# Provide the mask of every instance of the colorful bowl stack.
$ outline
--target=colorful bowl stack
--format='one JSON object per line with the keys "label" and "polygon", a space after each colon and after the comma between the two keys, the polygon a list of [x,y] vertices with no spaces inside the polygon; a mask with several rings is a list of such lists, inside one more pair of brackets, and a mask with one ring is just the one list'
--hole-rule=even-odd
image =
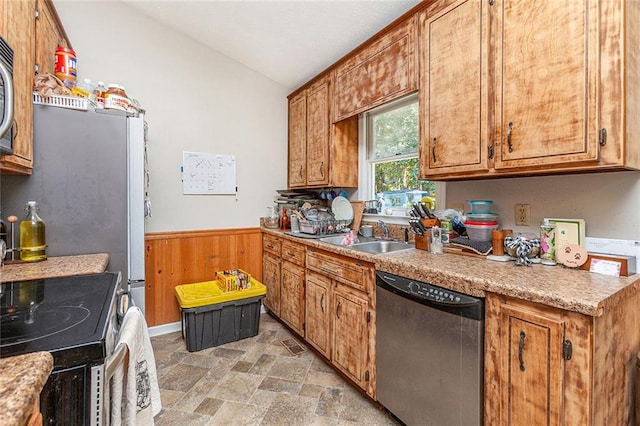
{"label": "colorful bowl stack", "polygon": [[465,226],[469,239],[473,241],[492,241],[492,231],[497,229],[499,225],[498,220],[498,215],[494,213],[491,213],[493,202],[489,200],[470,200],[469,204],[471,208],[471,213],[465,214]]}

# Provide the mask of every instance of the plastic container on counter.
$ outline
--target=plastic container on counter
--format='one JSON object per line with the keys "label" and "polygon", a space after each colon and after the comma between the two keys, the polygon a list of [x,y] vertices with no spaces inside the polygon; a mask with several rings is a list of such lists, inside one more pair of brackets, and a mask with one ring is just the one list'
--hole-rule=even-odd
{"label": "plastic container on counter", "polygon": [[493,202],[489,200],[470,200],[469,204],[471,208],[471,214],[486,214],[490,213],[493,205]]}
{"label": "plastic container on counter", "polygon": [[498,228],[497,222],[478,223],[470,222],[465,222],[465,226],[469,239],[475,241],[480,241],[484,242],[492,240],[492,232]]}
{"label": "plastic container on counter", "polygon": [[488,213],[484,214],[472,213],[466,213],[465,216],[466,220],[473,223],[476,222],[478,223],[497,222],[498,218],[498,214]]}

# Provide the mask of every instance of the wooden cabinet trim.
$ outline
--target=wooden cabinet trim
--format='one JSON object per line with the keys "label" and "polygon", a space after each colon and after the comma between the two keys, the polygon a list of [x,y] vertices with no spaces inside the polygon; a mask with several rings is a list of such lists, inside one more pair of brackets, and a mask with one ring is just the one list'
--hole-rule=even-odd
{"label": "wooden cabinet trim", "polygon": [[391,100],[412,92],[417,89],[415,27],[415,16],[411,16],[384,35],[373,39],[373,42],[336,67],[334,71],[335,87],[334,103],[335,107],[335,121],[339,121],[380,105]]}

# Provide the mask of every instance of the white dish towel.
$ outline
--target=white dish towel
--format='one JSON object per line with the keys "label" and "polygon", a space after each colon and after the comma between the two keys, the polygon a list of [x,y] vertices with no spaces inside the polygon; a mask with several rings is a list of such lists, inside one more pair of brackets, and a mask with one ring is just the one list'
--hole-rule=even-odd
{"label": "white dish towel", "polygon": [[111,425],[154,425],[153,417],[161,411],[160,393],[157,378],[155,360],[146,322],[142,311],[137,307],[130,307],[125,314],[120,331],[118,346],[126,345],[128,350],[126,358],[121,368],[117,368],[114,374],[112,382],[111,409]]}

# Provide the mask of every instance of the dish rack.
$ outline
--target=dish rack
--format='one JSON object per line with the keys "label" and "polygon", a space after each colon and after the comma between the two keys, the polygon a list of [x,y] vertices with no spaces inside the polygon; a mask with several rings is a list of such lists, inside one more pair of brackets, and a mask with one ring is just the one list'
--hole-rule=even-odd
{"label": "dish rack", "polygon": [[300,220],[300,232],[308,234],[319,235],[325,235],[344,232],[345,229],[351,224],[351,220],[337,220],[333,219],[329,220],[312,220],[307,219],[303,220]]}

